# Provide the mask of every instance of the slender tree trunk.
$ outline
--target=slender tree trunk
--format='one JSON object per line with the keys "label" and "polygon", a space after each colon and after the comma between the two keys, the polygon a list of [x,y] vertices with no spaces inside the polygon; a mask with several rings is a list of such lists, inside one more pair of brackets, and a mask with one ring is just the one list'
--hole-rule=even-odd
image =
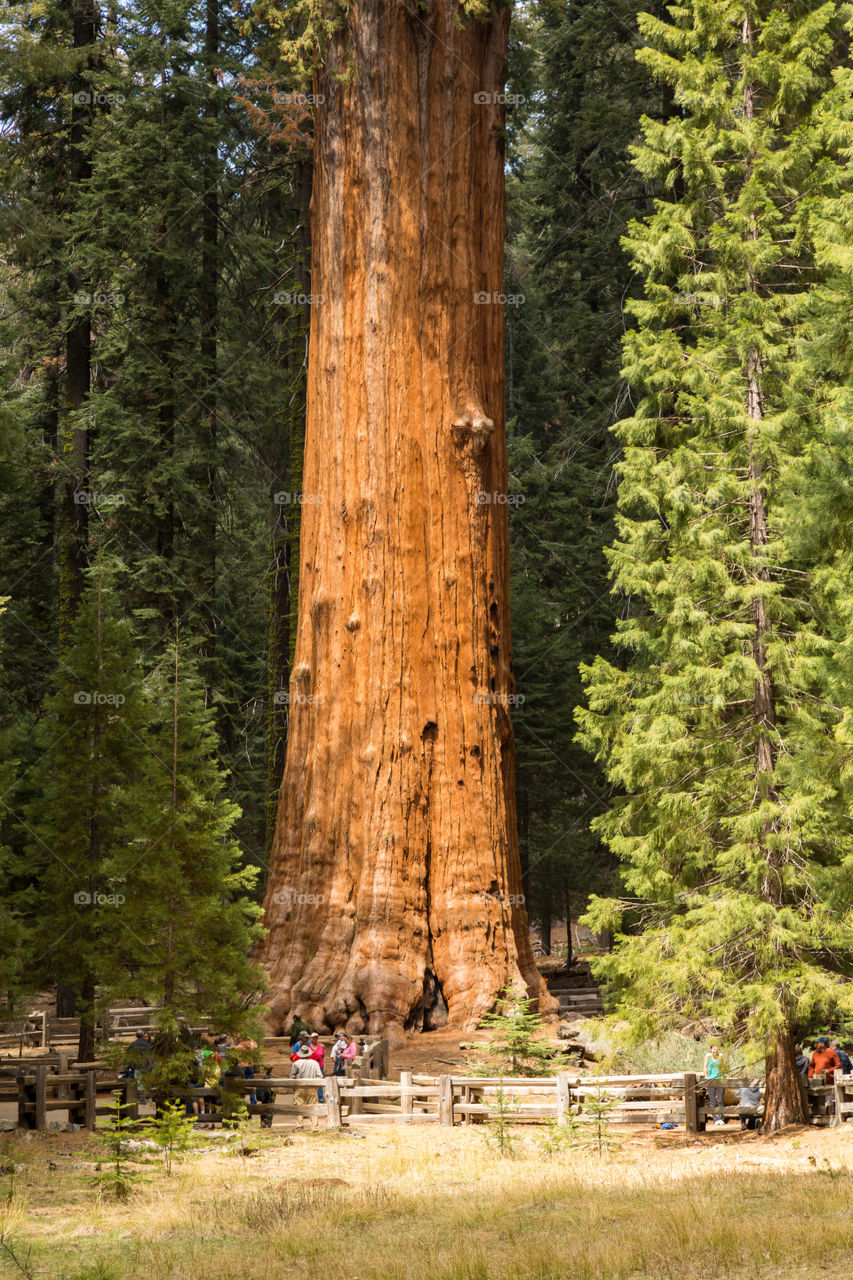
{"label": "slender tree trunk", "polygon": [[202,372],[200,443],[203,470],[200,479],[202,502],[199,610],[204,633],[202,671],[209,698],[216,685],[217,616],[216,607],[218,536],[218,488],[217,481],[219,417],[218,405],[219,245],[219,202],[220,168],[215,127],[219,116],[218,88],[219,22],[219,0],[205,0],[205,56],[207,87],[204,117],[210,132],[205,136],[203,171],[204,194],[202,202],[201,233],[202,246],[200,292],[201,314],[200,360]]}
{"label": "slender tree trunk", "polygon": [[[81,415],[89,393],[91,380],[91,317],[87,310],[68,323],[65,342],[66,371],[65,388],[65,411],[68,416],[63,431],[63,448],[66,476],[62,497],[60,548],[60,588],[59,619],[60,649],[67,644],[84,586],[84,570],[88,563],[89,430]],[[87,71],[94,65],[94,50],[98,25],[98,11],[94,0],[71,0],[72,44],[75,50],[90,48],[92,52],[85,67],[71,76],[72,103],[68,155],[69,203],[73,204],[75,190],[92,175],[85,143],[93,120],[92,85]],[[85,283],[73,267],[69,274],[68,284],[72,297],[83,292]]]}
{"label": "slender tree trunk", "polygon": [[430,1015],[425,998],[432,989],[454,1025],[470,1025],[491,1007],[499,988],[517,982],[554,1009],[534,962],[522,907],[514,802],[514,751],[507,701],[512,692],[506,505],[489,498],[506,493],[502,307],[476,297],[501,295],[504,218],[502,91],[510,11],[502,8],[491,22],[463,21],[456,0],[438,0],[426,14],[390,0],[354,0],[345,31],[333,38],[318,83],[312,223],[312,295],[324,300],[312,308],[298,619],[288,747],[266,903],[272,1020],[278,1027],[298,1015],[317,1028],[399,1032]]}
{"label": "slender tree trunk", "polygon": [[[100,819],[101,795],[101,784],[97,766],[100,759],[101,725],[102,708],[97,705],[93,708],[91,750],[95,768],[89,801],[90,806],[88,850],[90,909],[85,918],[84,930],[89,933],[92,943],[96,940],[98,927],[95,906],[95,895],[102,890],[101,878]],[[79,1061],[93,1061],[95,1049],[96,986],[94,973],[89,969],[81,978],[80,1013],[80,1027],[77,1056]],[[101,628],[101,583],[99,579],[98,586],[97,636],[98,672],[100,676],[103,651]]]}
{"label": "slender tree trunk", "polygon": [[[775,691],[767,657],[767,638],[770,628],[767,597],[759,593],[751,604],[754,627],[752,651],[757,673],[754,686],[753,715],[757,731],[755,750],[756,804],[769,799],[778,805],[781,800],[775,785],[777,727]],[[765,491],[759,454],[760,434],[766,411],[762,384],[763,364],[760,350],[750,349],[746,360],[746,409],[748,437],[750,494],[749,501],[751,553],[757,564],[756,576],[760,582],[770,583],[770,572],[765,558],[769,539]],[[803,1121],[803,1110],[795,1059],[793,1030],[789,1025],[778,1034],[775,1047],[767,1056],[764,1130],[768,1131]],[[775,827],[770,822],[765,826],[761,850],[764,862],[762,896],[777,909],[783,904],[779,849],[771,838]],[[755,116],[754,91],[748,76],[744,84],[744,118],[751,121]],[[748,13],[742,25],[742,44],[747,47],[753,44],[753,27]],[[758,287],[752,262],[748,262],[749,289],[757,293]],[[756,242],[760,236],[755,213],[751,217],[750,240]],[[751,162],[747,160],[747,178],[751,173]]]}
{"label": "slender tree trunk", "polygon": [[543,954],[550,956],[552,952],[552,938],[553,904],[549,886],[545,891],[545,898],[544,905],[540,914],[540,927],[541,945]]}
{"label": "slender tree trunk", "polygon": [[572,925],[571,916],[571,897],[568,880],[564,879],[563,883],[564,897],[564,906],[566,922],[567,946],[566,959],[567,967],[571,966],[573,959]]}
{"label": "slender tree trunk", "polygon": [[89,973],[82,977],[80,987],[80,1008],[81,1020],[77,1051],[77,1060],[81,1062],[90,1062],[94,1060],[95,1054],[95,1014],[94,1010],[96,995],[96,989],[94,979]]}

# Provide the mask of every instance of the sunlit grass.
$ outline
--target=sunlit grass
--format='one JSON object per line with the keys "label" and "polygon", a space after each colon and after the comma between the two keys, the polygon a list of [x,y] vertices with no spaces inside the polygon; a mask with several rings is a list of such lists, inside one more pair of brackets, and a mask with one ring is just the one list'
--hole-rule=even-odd
{"label": "sunlit grass", "polygon": [[[60,1157],[51,1139],[30,1143],[28,1174],[16,1177],[8,1226],[20,1254],[30,1247],[33,1275],[52,1273],[68,1280],[248,1280],[279,1280],[292,1269],[329,1280],[537,1280],[732,1277],[793,1277],[846,1275],[853,1239],[853,1133],[809,1132],[775,1141],[713,1142],[656,1148],[652,1139],[627,1140],[620,1154],[603,1158],[572,1151],[547,1160],[541,1154],[534,1129],[524,1129],[519,1158],[502,1159],[486,1147],[481,1129],[399,1131],[388,1127],[360,1137],[300,1134],[290,1146],[274,1141],[255,1158],[242,1161],[210,1149],[177,1166],[171,1178],[155,1168],[126,1204],[115,1204],[92,1184],[91,1148]],[[21,1273],[8,1258],[0,1264],[0,1275]]]}

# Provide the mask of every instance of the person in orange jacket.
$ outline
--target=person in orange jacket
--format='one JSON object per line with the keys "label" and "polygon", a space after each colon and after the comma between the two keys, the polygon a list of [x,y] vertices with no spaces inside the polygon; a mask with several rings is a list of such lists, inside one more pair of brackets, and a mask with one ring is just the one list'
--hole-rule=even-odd
{"label": "person in orange jacket", "polygon": [[832,1081],[836,1070],[841,1070],[841,1062],[835,1050],[831,1048],[827,1037],[819,1037],[815,1044],[815,1049],[811,1057],[807,1076],[811,1078],[816,1075],[823,1075],[828,1082]]}

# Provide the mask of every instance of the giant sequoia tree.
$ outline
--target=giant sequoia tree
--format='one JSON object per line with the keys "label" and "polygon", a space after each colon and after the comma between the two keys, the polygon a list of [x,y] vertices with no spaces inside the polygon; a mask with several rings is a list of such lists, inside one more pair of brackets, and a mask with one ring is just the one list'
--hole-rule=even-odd
{"label": "giant sequoia tree", "polygon": [[521,907],[513,790],[513,742],[508,707],[513,688],[509,627],[504,412],[502,365],[503,90],[508,10],[465,11],[453,0],[413,7],[394,0],[353,0],[340,27],[329,34],[318,74],[312,231],[312,309],[296,649],[290,692],[290,732],[266,904],[273,1018],[299,1015],[319,1026],[398,1029],[473,1019],[490,1007],[499,988],[513,981],[544,997]]}

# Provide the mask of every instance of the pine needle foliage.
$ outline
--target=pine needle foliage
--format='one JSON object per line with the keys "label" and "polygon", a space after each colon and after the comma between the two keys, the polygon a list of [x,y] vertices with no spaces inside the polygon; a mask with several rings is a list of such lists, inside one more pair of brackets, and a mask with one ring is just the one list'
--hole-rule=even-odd
{"label": "pine needle foliage", "polygon": [[633,223],[624,243],[644,284],[644,296],[630,305],[638,327],[624,339],[625,372],[640,396],[635,414],[615,429],[623,445],[616,540],[608,554],[613,587],[627,607],[616,638],[627,667],[600,659],[584,669],[588,706],[579,713],[582,740],[625,795],[594,824],[623,863],[625,897],[593,900],[588,919],[594,928],[618,931],[615,953],[599,962],[639,1035],[653,1034],[687,1014],[709,1017],[730,1038],[769,1054],[802,1023],[849,1006],[853,932],[847,889],[852,834],[838,804],[840,782],[820,766],[820,748],[833,740],[841,717],[822,684],[812,651],[825,640],[809,594],[809,566],[794,562],[786,538],[785,477],[806,451],[814,428],[810,402],[799,401],[793,376],[799,319],[818,280],[811,212],[814,199],[839,180],[818,116],[843,39],[843,5],[694,0],[639,19],[646,44],[639,57],[673,93],[679,111],[663,123],[647,119],[634,159],[640,173],[664,191],[649,219]]}

